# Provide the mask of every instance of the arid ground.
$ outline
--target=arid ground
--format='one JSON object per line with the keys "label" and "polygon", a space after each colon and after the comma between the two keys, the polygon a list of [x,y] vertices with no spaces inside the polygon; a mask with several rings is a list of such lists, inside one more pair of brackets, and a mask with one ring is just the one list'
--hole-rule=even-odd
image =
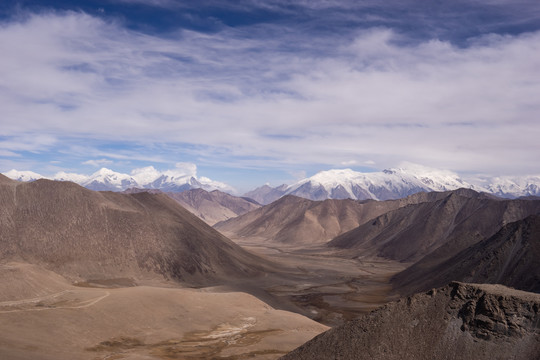
{"label": "arid ground", "polygon": [[[278,249],[252,244],[244,239],[242,246],[281,265],[285,270],[269,274],[264,277],[211,288],[183,288],[172,282],[123,278],[84,282],[72,284],[59,275],[34,265],[12,262],[0,266],[0,354],[2,358],[17,359],[206,359],[276,359],[332,326],[341,324],[375,308],[389,300],[389,277],[404,268],[403,264],[377,259],[359,261],[340,258],[323,249],[301,250],[297,248]],[[258,295],[264,302],[249,294]]]}

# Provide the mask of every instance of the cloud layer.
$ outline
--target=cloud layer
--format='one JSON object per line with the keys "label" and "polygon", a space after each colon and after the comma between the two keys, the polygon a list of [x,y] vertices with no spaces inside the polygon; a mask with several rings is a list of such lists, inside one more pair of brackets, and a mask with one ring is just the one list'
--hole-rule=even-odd
{"label": "cloud layer", "polygon": [[[343,36],[335,32],[315,33],[269,22],[239,27],[223,26],[213,33],[184,30],[169,32],[166,36],[129,30],[122,22],[104,19],[81,12],[31,13],[0,25],[0,106],[2,110],[0,133],[0,166],[6,170],[26,161],[29,169],[41,162],[40,154],[49,160],[98,166],[114,161],[173,164],[181,160],[210,166],[217,165],[233,168],[270,168],[300,171],[313,166],[324,168],[355,165],[386,168],[408,161],[461,172],[499,175],[536,173],[539,167],[540,109],[540,32],[531,31],[515,35],[486,34],[456,43],[435,38],[415,39],[389,26],[355,28]],[[279,0],[267,3],[268,11],[284,10]],[[327,1],[303,8],[307,11],[334,4]],[[159,6],[172,6],[173,2],[159,2]]]}

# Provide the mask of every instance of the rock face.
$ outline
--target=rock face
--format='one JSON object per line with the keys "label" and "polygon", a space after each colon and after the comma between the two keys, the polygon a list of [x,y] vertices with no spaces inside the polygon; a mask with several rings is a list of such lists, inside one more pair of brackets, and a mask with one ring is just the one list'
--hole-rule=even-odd
{"label": "rock face", "polygon": [[151,194],[147,193],[127,194],[91,191],[73,183],[45,180],[23,183],[10,180],[0,175],[0,257],[3,261],[16,260],[40,265],[73,279],[129,278],[143,276],[158,276],[196,284],[237,276],[255,275],[262,267],[265,261],[245,251],[192,214],[164,194]]}
{"label": "rock face", "polygon": [[185,208],[202,219],[209,225],[213,225],[218,222],[227,220],[238,216],[259,208],[261,205],[249,198],[238,197],[216,190],[209,192],[202,189],[194,189],[178,193],[167,193],[167,195],[180,203]]}
{"label": "rock face", "polygon": [[481,285],[453,282],[448,286],[422,294],[418,294],[389,304],[355,320],[321,334],[282,358],[283,360],[322,359],[412,359],[460,359],[467,360],[500,359],[531,360],[540,358],[540,295],[516,290],[499,285]]}
{"label": "rock face", "polygon": [[540,215],[532,215],[524,219],[508,224],[502,228],[494,235],[458,253],[454,256],[433,268],[421,268],[417,266],[406,270],[396,276],[392,280],[398,291],[404,294],[409,294],[440,286],[454,280],[479,283],[498,283],[522,290],[540,293]]}

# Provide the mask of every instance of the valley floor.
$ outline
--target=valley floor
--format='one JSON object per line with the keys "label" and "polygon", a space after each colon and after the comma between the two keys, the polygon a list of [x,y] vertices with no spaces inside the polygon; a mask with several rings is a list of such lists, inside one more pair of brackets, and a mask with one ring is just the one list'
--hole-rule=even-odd
{"label": "valley floor", "polygon": [[0,265],[0,358],[5,359],[222,359],[276,359],[327,329],[363,314],[391,300],[389,278],[407,265],[380,259],[348,259],[321,248],[278,248],[242,241],[241,246],[278,264],[276,270],[258,278],[210,288],[183,288],[172,282],[152,283],[127,279],[118,279],[72,284],[59,275],[34,265],[19,263],[5,263]]}
{"label": "valley floor", "polygon": [[274,263],[282,265],[284,273],[279,273],[272,277],[257,281],[266,291],[282,301],[294,304],[298,308],[290,310],[299,312],[319,322],[329,326],[335,326],[364,314],[398,297],[391,294],[392,288],[389,281],[392,276],[406,268],[409,264],[373,257],[369,257],[361,259],[351,259],[341,252],[318,246],[311,247],[301,246],[279,246],[262,243],[256,240],[242,239],[234,239],[238,244],[256,254],[269,259]]}

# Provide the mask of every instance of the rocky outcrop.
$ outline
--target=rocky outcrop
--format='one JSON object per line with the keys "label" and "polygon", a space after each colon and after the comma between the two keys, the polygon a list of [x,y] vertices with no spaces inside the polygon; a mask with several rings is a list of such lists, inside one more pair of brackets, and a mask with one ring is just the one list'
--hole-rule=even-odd
{"label": "rocky outcrop", "polygon": [[540,295],[516,290],[499,285],[483,285],[454,282],[447,286],[421,294],[417,294],[391,303],[360,318],[323,333],[282,358],[283,360],[322,359],[410,359],[461,359],[465,360],[500,359],[528,360],[540,358]]}

